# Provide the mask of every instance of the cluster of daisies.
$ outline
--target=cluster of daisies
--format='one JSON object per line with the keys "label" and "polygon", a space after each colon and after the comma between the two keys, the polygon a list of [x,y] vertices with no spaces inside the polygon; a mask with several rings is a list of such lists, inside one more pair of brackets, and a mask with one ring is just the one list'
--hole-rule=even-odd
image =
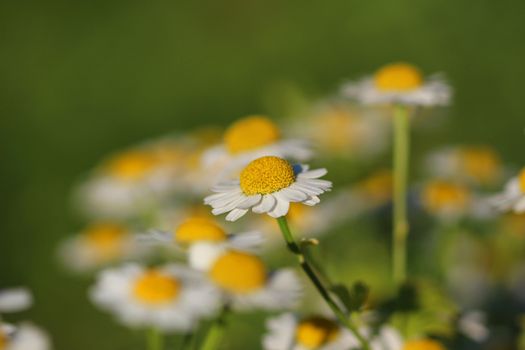
{"label": "cluster of daisies", "polygon": [[[477,222],[525,237],[525,169],[510,180],[501,194],[494,195],[516,169],[504,166],[500,156],[493,148],[483,145],[452,145],[432,151],[416,168],[421,180],[409,182],[408,191],[403,195],[409,214],[432,221],[432,230],[457,241],[444,255],[454,266],[448,266],[441,281],[450,293],[440,310],[436,306],[436,288],[427,283],[391,287],[385,292],[332,284],[320,264],[306,261],[307,252],[317,249],[321,235],[348,228],[363,216],[375,220],[391,210],[397,180],[390,164],[383,161],[390,151],[393,108],[404,108],[412,125],[419,111],[449,105],[453,91],[441,75],[423,76],[418,68],[404,62],[384,66],[372,76],[344,84],[336,95],[313,103],[298,116],[291,116],[280,125],[265,115],[250,115],[235,121],[225,129],[210,127],[150,140],[107,157],[83,179],[74,192],[75,204],[89,224],[60,243],[56,255],[70,273],[95,277],[88,296],[92,303],[128,328],[153,330],[149,350],[164,350],[162,337],[173,333],[191,341],[181,341],[181,348],[226,349],[224,337],[214,344],[214,327],[233,314],[259,311],[269,316],[257,346],[267,350],[439,350],[448,348],[458,334],[474,344],[485,344],[491,339],[486,313],[480,310],[484,300],[473,300],[484,290],[490,290],[490,268],[478,262],[484,250],[476,239],[462,233]],[[16,326],[0,323],[0,350],[30,350],[49,349],[49,342],[43,332],[28,324]],[[286,247],[281,231],[307,274],[300,273],[296,266],[281,267]],[[509,273],[509,284],[516,294],[523,293],[525,271]],[[320,162],[335,166],[330,175],[338,189],[332,192],[332,182],[325,179],[328,170],[309,166],[306,162]],[[3,304],[16,308],[16,299]],[[31,346],[17,344],[31,341]],[[0,313],[3,305],[0,293]]]}

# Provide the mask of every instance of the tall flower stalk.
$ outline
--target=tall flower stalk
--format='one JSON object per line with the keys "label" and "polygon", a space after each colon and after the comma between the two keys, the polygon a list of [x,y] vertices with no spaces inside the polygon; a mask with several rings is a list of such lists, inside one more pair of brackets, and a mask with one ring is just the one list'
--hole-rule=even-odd
{"label": "tall flower stalk", "polygon": [[394,108],[394,128],[393,161],[394,174],[393,213],[393,240],[392,253],[393,279],[397,286],[401,284],[407,279],[407,237],[409,232],[409,228],[407,208],[407,191],[409,164],[410,144],[410,118],[408,106],[396,105]]}
{"label": "tall flower stalk", "polygon": [[307,255],[305,255],[300,247],[295,240],[287,221],[286,216],[276,218],[284,239],[290,252],[296,256],[301,267],[317,290],[318,292],[325,301],[341,323],[343,325],[351,331],[361,344],[363,350],[369,350],[370,348],[366,339],[362,336],[357,328],[350,320],[346,314],[334,300],[326,287],[317,275],[311,263],[307,259]]}
{"label": "tall flower stalk", "polygon": [[161,333],[158,328],[154,327],[148,331],[147,338],[147,349],[150,350],[163,350],[164,346],[163,336]]}

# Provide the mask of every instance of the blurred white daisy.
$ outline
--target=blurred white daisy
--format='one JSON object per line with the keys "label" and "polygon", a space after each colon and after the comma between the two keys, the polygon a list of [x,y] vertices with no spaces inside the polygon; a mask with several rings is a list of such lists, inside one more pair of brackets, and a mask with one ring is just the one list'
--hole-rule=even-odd
{"label": "blurred white daisy", "polygon": [[22,311],[27,309],[32,306],[33,302],[33,298],[32,293],[27,289],[22,287],[13,288],[5,289],[0,290],[0,314],[5,313],[9,313]]}
{"label": "blurred white daisy", "polygon": [[510,179],[506,185],[502,193],[493,197],[490,201],[495,207],[501,211],[509,211],[511,210],[518,214],[525,212],[525,168],[523,168],[518,175]]}
{"label": "blurred white daisy", "polygon": [[425,106],[448,105],[451,98],[451,88],[440,76],[435,75],[425,79],[418,68],[412,65],[400,62],[387,65],[379,69],[374,75],[355,82],[348,82],[342,86],[341,91],[343,96],[353,99],[365,104],[395,104],[421,106]]}
{"label": "blurred white daisy", "polygon": [[247,213],[249,209],[256,213],[265,213],[275,218],[281,217],[287,214],[291,202],[298,202],[313,206],[320,202],[318,195],[330,190],[333,184],[329,181],[318,179],[327,173],[326,169],[308,170],[308,166],[300,165],[293,165],[284,159],[273,156],[265,156],[252,161],[242,170],[239,179],[221,183],[211,188],[216,194],[206,197],[204,203],[213,207],[212,214],[217,215],[229,212],[225,220],[235,221]]}
{"label": "blurred white daisy", "polygon": [[220,294],[215,287],[211,284],[198,272],[179,265],[168,265],[156,268],[147,268],[134,264],[130,264],[117,268],[109,269],[101,272],[94,287],[90,291],[91,300],[98,306],[115,314],[122,323],[131,327],[156,327],[166,332],[175,331],[188,331],[197,323],[199,319],[213,315],[220,305]]}
{"label": "blurred white daisy", "polygon": [[[306,160],[311,156],[311,152],[308,146],[304,140],[283,139],[279,127],[271,120],[265,116],[251,115],[234,122],[225,132],[223,138],[223,143],[211,148],[204,153],[202,159],[204,172],[210,180],[209,185],[213,185],[225,179],[237,176],[240,170],[253,160],[265,156],[274,156],[293,159],[300,161]],[[213,173],[213,177],[209,176]]]}
{"label": "blurred white daisy", "polygon": [[113,263],[132,260],[144,257],[148,251],[147,247],[139,244],[136,240],[136,235],[126,226],[116,222],[105,221],[91,224],[79,233],[71,237],[64,240],[59,247],[58,253],[64,267],[76,272],[86,272],[106,266]]}
{"label": "blurred white daisy", "polygon": [[[363,333],[366,337],[370,339],[370,350],[403,350],[403,339],[400,333],[395,329],[389,326],[383,326],[373,333],[369,329],[365,329]],[[354,348],[357,349],[357,347]]]}
{"label": "blurred white daisy", "polygon": [[458,321],[458,327],[459,331],[469,338],[477,342],[482,342],[486,340],[490,335],[490,331],[487,325],[487,316],[484,312],[477,310],[473,310],[464,313],[460,317]]}
{"label": "blurred white daisy", "polygon": [[357,110],[339,102],[316,106],[310,116],[293,119],[288,127],[290,133],[311,141],[315,148],[326,157],[360,158],[374,156],[385,150],[390,144],[390,119],[382,115],[365,110]]}
{"label": "blurred white daisy", "polygon": [[483,186],[492,186],[499,183],[503,175],[504,171],[499,154],[492,148],[488,146],[458,146],[454,147],[446,147],[435,151],[429,154],[426,159],[426,169],[431,175],[447,179],[465,181],[474,185]]}
{"label": "blurred white daisy", "polygon": [[335,320],[321,316],[316,316],[300,319],[292,313],[286,313],[270,319],[266,322],[267,332],[264,336],[262,342],[264,350],[347,350],[353,348],[358,344],[352,334],[345,328],[339,325]]}
{"label": "blurred white daisy", "polygon": [[199,261],[198,265],[207,275],[210,281],[222,290],[225,301],[236,310],[257,309],[275,310],[289,308],[296,305],[302,293],[302,287],[298,277],[292,269],[282,269],[274,271],[269,271],[264,263],[257,255],[244,251],[208,245],[205,249],[195,250],[193,259]]}
{"label": "blurred white daisy", "polygon": [[116,154],[105,160],[81,186],[77,189],[76,198],[81,208],[89,215],[96,218],[103,218],[112,217],[123,218],[142,215],[156,205],[159,201],[170,193],[180,184],[176,181],[180,176],[184,155],[184,151],[180,149],[176,145],[160,143],[153,145],[147,145]]}
{"label": "blurred white daisy", "polygon": [[0,349],[5,350],[47,350],[51,349],[51,343],[47,334],[39,328],[29,323],[23,323],[18,326],[14,326],[6,324],[0,324]]}
{"label": "blurred white daisy", "polygon": [[429,213],[447,221],[453,221],[467,214],[471,207],[472,201],[472,195],[470,189],[465,186],[458,183],[439,179],[437,180],[430,180],[425,183],[421,190],[421,202],[426,211]]}

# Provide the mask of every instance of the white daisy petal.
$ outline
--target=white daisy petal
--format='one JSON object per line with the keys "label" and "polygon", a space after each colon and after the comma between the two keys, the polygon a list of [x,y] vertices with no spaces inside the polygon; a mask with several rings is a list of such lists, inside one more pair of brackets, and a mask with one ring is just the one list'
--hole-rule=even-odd
{"label": "white daisy petal", "polygon": [[327,174],[327,170],[325,168],[322,168],[314,170],[310,171],[307,171],[303,170],[303,172],[299,174],[298,173],[298,177],[303,178],[308,178],[313,179],[321,177]]}
{"label": "white daisy petal", "polygon": [[262,196],[259,194],[255,195],[253,195],[246,198],[244,201],[237,205],[237,208],[243,209],[247,209],[257,204],[261,201]]}
{"label": "white daisy petal", "polygon": [[315,196],[311,196],[308,200],[304,201],[303,204],[311,206],[313,206],[319,203],[320,203],[320,201],[319,197]]}
{"label": "white daisy petal", "polygon": [[276,199],[271,195],[264,195],[261,202],[257,205],[252,208],[253,213],[265,213],[270,211],[275,207],[276,203]]}
{"label": "white daisy petal", "polygon": [[14,288],[10,289],[5,289],[0,291],[0,312],[6,313],[23,311],[31,306],[33,302],[33,298],[31,293],[28,289],[24,288]]}
{"label": "white daisy petal", "polygon": [[234,209],[230,211],[230,213],[226,216],[226,220],[229,221],[235,221],[245,215],[248,211],[248,209]]}
{"label": "white daisy petal", "polygon": [[274,208],[269,212],[268,213],[271,217],[276,218],[284,216],[288,213],[290,204],[290,202],[286,199],[278,192],[273,195],[276,200],[276,204]]}

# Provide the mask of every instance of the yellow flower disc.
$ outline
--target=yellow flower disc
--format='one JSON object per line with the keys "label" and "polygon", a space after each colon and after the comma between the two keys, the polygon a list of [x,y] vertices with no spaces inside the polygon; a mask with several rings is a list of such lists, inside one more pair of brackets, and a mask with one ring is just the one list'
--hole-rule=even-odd
{"label": "yellow flower disc", "polygon": [[385,170],[380,170],[365,179],[360,183],[359,187],[364,194],[373,201],[379,203],[384,202],[391,199],[393,190],[393,179],[391,170],[383,169]]}
{"label": "yellow flower disc", "polygon": [[470,177],[481,183],[487,183],[495,180],[499,172],[500,172],[501,162],[497,154],[492,149],[485,147],[477,147],[473,148],[465,148],[460,154],[464,171]]}
{"label": "yellow flower disc", "polygon": [[175,230],[175,238],[178,243],[189,244],[198,241],[212,241],[217,242],[224,241],[227,237],[225,232],[213,219],[201,217],[194,217],[186,220]]}
{"label": "yellow flower disc", "polygon": [[143,303],[151,305],[160,305],[171,302],[176,299],[180,291],[180,282],[175,278],[171,276],[168,276],[155,269],[152,269],[147,271],[135,281],[133,288],[133,294],[137,300]]}
{"label": "yellow flower disc", "polygon": [[520,172],[519,176],[519,180],[520,188],[523,193],[525,193],[525,168]]}
{"label": "yellow flower disc", "polygon": [[249,293],[264,286],[267,279],[267,274],[265,266],[261,259],[254,255],[243,252],[231,250],[227,252],[218,258],[212,267],[209,273],[211,279],[219,286],[229,291],[236,293]]}
{"label": "yellow flower disc", "polygon": [[233,154],[253,150],[274,143],[280,139],[280,133],[279,129],[269,118],[262,116],[248,116],[232,124],[226,131],[224,135],[224,141],[228,151]]}
{"label": "yellow flower disc", "polygon": [[423,78],[418,68],[406,63],[393,63],[380,68],[376,73],[374,77],[374,82],[377,89],[387,92],[408,91],[419,88],[423,82]]}
{"label": "yellow flower disc", "polygon": [[470,193],[466,187],[456,184],[440,180],[436,180],[428,183],[424,188],[422,196],[423,203],[428,210],[435,213],[447,209],[465,209],[470,199]]}
{"label": "yellow flower disc", "polygon": [[113,258],[119,255],[121,251],[125,237],[128,235],[128,230],[123,226],[116,223],[104,222],[91,225],[83,232],[83,236],[87,244],[94,249],[95,249],[100,256],[107,259]]}
{"label": "yellow flower disc", "polygon": [[266,156],[257,159],[248,164],[242,171],[240,175],[240,186],[245,195],[266,194],[273,193],[289,186],[295,181],[295,175],[292,165],[287,161],[281,158],[273,156]]}
{"label": "yellow flower disc", "polygon": [[296,334],[296,342],[303,346],[310,349],[315,349],[324,345],[336,339],[340,331],[339,326],[331,320],[319,316],[315,316],[301,321],[297,327]]}
{"label": "yellow flower disc", "polygon": [[415,340],[405,343],[403,350],[446,350],[444,346],[437,342],[433,340],[427,339],[422,339],[420,340]]}
{"label": "yellow flower disc", "polygon": [[6,334],[0,329],[0,350],[3,350],[7,348],[8,343],[8,339]]}
{"label": "yellow flower disc", "polygon": [[158,158],[153,153],[144,151],[129,151],[114,157],[108,162],[107,167],[109,174],[117,178],[128,181],[139,180],[146,176],[151,170],[153,170],[158,163]]}

